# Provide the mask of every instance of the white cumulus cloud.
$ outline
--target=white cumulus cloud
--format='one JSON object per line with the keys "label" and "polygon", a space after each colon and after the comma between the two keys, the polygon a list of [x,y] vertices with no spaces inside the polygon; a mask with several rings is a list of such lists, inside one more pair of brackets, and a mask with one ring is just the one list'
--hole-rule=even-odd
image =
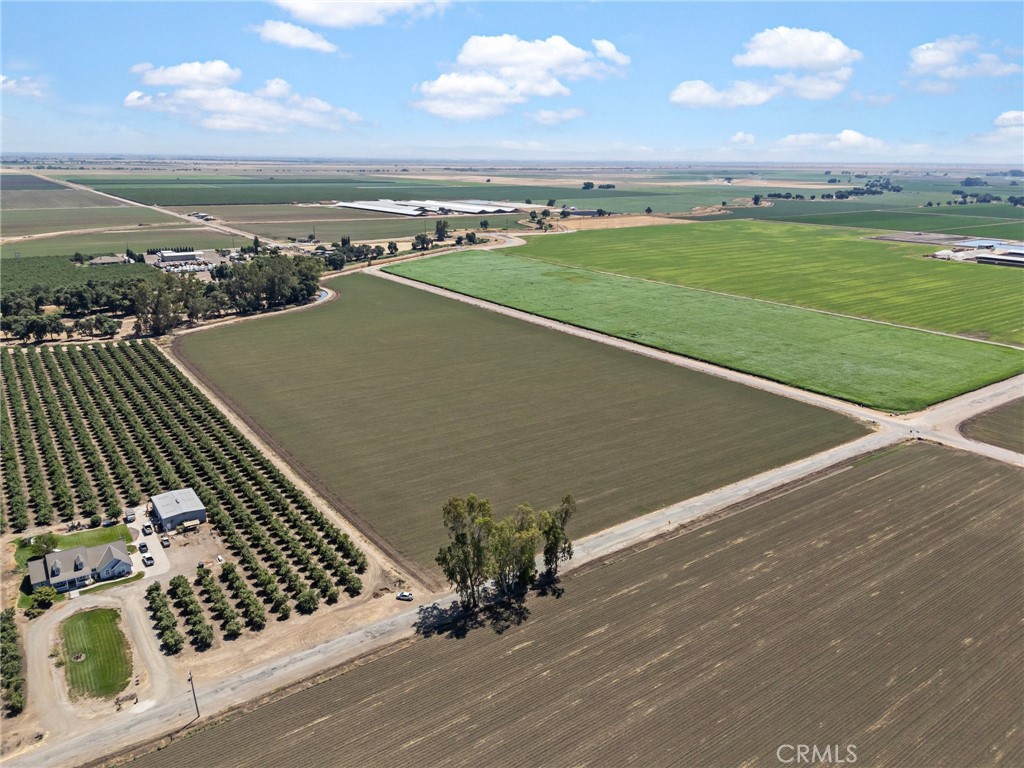
{"label": "white cumulus cloud", "polygon": [[328,41],[320,34],[306,28],[286,22],[273,20],[267,20],[263,24],[253,28],[263,41],[280,44],[290,48],[305,49],[328,53],[332,53],[338,50],[336,46]]}
{"label": "white cumulus cloud", "polygon": [[591,41],[594,48],[599,56],[610,61],[615,64],[622,66],[628,65],[631,61],[631,57],[618,51],[616,46],[611,42],[606,40],[595,39]]}
{"label": "white cumulus cloud", "polygon": [[416,86],[422,97],[412,105],[437,116],[463,120],[493,117],[505,113],[509,107],[524,103],[534,97],[550,98],[571,95],[571,90],[563,81],[605,77],[620,71],[621,62],[628,62],[629,57],[621,53],[609,41],[594,41],[595,49],[591,51],[576,46],[561,36],[555,35],[543,40],[524,40],[515,35],[506,34],[495,36],[472,36],[465,42],[456,59],[453,70]]}
{"label": "white cumulus cloud", "polygon": [[919,45],[912,49],[909,54],[910,62],[908,71],[911,76],[922,79],[914,85],[917,90],[929,93],[952,93],[956,89],[951,81],[985,77],[1002,77],[1022,72],[1021,66],[1014,62],[1003,61],[997,54],[982,49],[982,41],[976,36],[954,35]]}
{"label": "white cumulus cloud", "polygon": [[745,44],[746,52],[733,57],[733,64],[737,66],[755,66],[784,69],[836,70],[862,58],[863,54],[851,48],[828,32],[782,26],[758,32]]}
{"label": "white cumulus cloud", "polygon": [[879,151],[885,148],[885,142],[880,139],[868,136],[857,131],[849,129],[845,129],[836,134],[822,133],[803,133],[791,134],[775,142],[782,148],[822,148],[832,150],[855,152],[862,152]]}
{"label": "white cumulus cloud", "polygon": [[738,131],[729,139],[729,143],[736,145],[753,145],[756,141],[756,137],[753,135],[742,131]]}
{"label": "white cumulus cloud", "polygon": [[540,109],[527,115],[531,119],[535,122],[542,125],[554,125],[577,119],[584,117],[586,113],[583,109],[577,108],[568,108],[559,110]]}
{"label": "white cumulus cloud", "polygon": [[774,81],[784,89],[791,92],[798,97],[807,100],[823,100],[833,98],[844,90],[852,75],[852,68],[844,67],[834,71],[804,75],[789,73],[777,76]]}
{"label": "white cumulus cloud", "polygon": [[675,104],[693,108],[709,107],[728,108],[744,106],[755,106],[766,103],[780,93],[781,87],[745,81],[733,81],[727,89],[720,90],[703,80],[692,80],[680,83],[670,95],[670,101]]}
{"label": "white cumulus cloud", "polygon": [[15,78],[0,74],[0,90],[4,95],[13,96],[24,96],[38,98],[45,95],[45,88],[42,82],[36,78],[29,76],[19,78]]}
{"label": "white cumulus cloud", "polygon": [[148,85],[205,87],[226,85],[236,81],[241,77],[241,70],[232,67],[223,60],[214,60],[203,62],[188,62],[172,66],[155,68],[149,63],[135,64],[129,71],[141,75],[142,83]]}
{"label": "white cumulus cloud", "polygon": [[757,82],[746,80],[734,81],[726,90],[719,89],[703,80],[683,81],[669,96],[673,103],[694,107],[722,107],[757,106],[786,93],[805,100],[824,100],[833,98],[845,89],[854,74],[851,64],[864,56],[861,52],[850,47],[828,32],[781,26],[756,33],[745,44],[745,52],[732,57],[733,64],[738,67],[760,67],[788,71],[777,74],[771,81]]}
{"label": "white cumulus cloud", "polygon": [[279,78],[268,79],[261,88],[249,92],[230,87],[229,83],[241,77],[241,71],[230,67],[224,62],[213,62],[221,66],[199,70],[191,64],[155,69],[149,64],[134,67],[133,71],[140,75],[144,84],[153,84],[148,78],[157,73],[158,83],[179,86],[169,91],[147,93],[141,90],[132,90],[123,101],[123,106],[130,109],[168,113],[212,130],[270,133],[285,133],[294,125],[318,128],[337,129],[346,123],[361,122],[360,116],[351,110],[334,106],[316,97],[297,94],[286,80]]}
{"label": "white cumulus cloud", "polygon": [[1019,150],[1024,140],[1024,111],[1015,110],[1003,112],[993,120],[994,130],[977,138],[982,142],[988,144],[1006,144]]}
{"label": "white cumulus cloud", "polygon": [[372,26],[384,24],[393,16],[407,15],[411,17],[426,17],[442,11],[450,3],[446,0],[277,0],[276,5],[290,12],[296,19],[309,24],[345,29],[362,26]]}

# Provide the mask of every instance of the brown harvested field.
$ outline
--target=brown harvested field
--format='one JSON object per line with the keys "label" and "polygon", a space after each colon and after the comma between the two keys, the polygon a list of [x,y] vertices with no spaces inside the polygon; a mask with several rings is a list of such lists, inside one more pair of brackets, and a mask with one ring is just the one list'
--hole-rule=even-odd
{"label": "brown harvested field", "polygon": [[124,204],[115,200],[83,190],[61,187],[57,189],[19,189],[3,192],[0,208],[4,211],[34,209],[65,209],[107,207],[118,207]]}
{"label": "brown harvested field", "polygon": [[623,215],[619,216],[595,217],[571,217],[557,220],[557,224],[563,228],[575,231],[602,229],[614,229],[631,227],[665,225],[678,224],[688,220],[646,215]]}
{"label": "brown harvested field", "polygon": [[972,418],[961,425],[960,431],[968,438],[1000,447],[1020,453],[1024,453],[1024,398],[1020,398]]}
{"label": "brown harvested field", "polygon": [[486,627],[472,629],[464,639],[435,635],[358,666],[333,679],[172,744],[133,763],[140,767],[288,765],[298,754],[308,768],[331,766],[778,766],[777,749],[783,744],[852,745],[860,766],[1016,766],[1024,763],[1024,624],[1024,562],[1021,515],[1022,473],[1014,467],[928,444],[915,443],[861,460],[849,468],[648,549],[582,570],[564,580],[561,599],[530,597],[528,620],[499,634]]}

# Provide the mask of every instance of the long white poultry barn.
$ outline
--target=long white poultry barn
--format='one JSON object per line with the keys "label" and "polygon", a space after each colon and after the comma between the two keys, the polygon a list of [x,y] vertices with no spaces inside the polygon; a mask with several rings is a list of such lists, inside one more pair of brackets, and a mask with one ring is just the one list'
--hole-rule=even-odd
{"label": "long white poultry barn", "polygon": [[379,200],[377,201],[345,201],[336,203],[334,207],[355,209],[411,216],[420,216],[425,215],[426,211],[424,209],[388,200]]}
{"label": "long white poultry barn", "polygon": [[458,201],[413,200],[406,203],[415,206],[434,212],[438,212],[442,209],[457,213],[476,214],[508,213],[516,211],[516,207],[499,205],[492,202]]}
{"label": "long white poultry barn", "polygon": [[427,213],[437,213],[442,210],[465,214],[484,214],[511,213],[518,210],[514,206],[496,204],[490,201],[463,200],[459,201],[409,200],[397,201],[384,199],[373,201],[344,201],[336,203],[335,207],[356,209],[411,216],[421,216]]}

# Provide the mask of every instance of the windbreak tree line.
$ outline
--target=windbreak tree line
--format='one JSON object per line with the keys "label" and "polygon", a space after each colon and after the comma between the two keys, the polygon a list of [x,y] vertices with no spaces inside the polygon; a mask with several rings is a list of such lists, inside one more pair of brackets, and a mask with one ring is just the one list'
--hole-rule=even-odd
{"label": "windbreak tree line", "polygon": [[466,498],[451,497],[442,509],[444,525],[450,542],[439,550],[436,561],[449,581],[457,591],[464,608],[474,610],[479,608],[486,585],[492,580],[499,598],[506,600],[519,599],[537,578],[536,556],[538,549],[542,549],[546,578],[556,580],[559,563],[573,558],[573,547],[565,529],[577,509],[572,495],[566,495],[556,509],[536,511],[527,504],[520,505],[512,516],[496,521],[489,500],[470,495]]}

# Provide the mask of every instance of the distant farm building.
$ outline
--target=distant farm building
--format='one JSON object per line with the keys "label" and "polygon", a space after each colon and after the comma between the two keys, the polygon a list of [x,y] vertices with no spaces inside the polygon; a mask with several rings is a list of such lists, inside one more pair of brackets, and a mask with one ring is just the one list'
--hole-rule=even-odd
{"label": "distant farm building", "polygon": [[355,209],[410,216],[423,216],[429,213],[439,213],[448,212],[453,214],[480,215],[517,212],[517,207],[506,204],[500,204],[489,201],[467,200],[444,201],[426,200],[414,200],[398,201],[386,199],[373,201],[344,201],[336,203],[334,207]]}
{"label": "distant farm building", "polygon": [[162,531],[174,531],[180,526],[186,529],[194,528],[207,520],[205,507],[192,488],[184,488],[153,496],[151,500],[153,516]]}
{"label": "distant farm building", "polygon": [[110,256],[101,256],[93,258],[88,262],[88,266],[103,266],[120,264],[131,263],[131,259],[125,256],[108,255]]}
{"label": "distant farm building", "polygon": [[989,254],[981,255],[976,258],[977,263],[1003,266],[1020,267],[1024,267],[1024,255],[1003,254],[991,253]]}
{"label": "distant farm building", "polygon": [[131,559],[124,542],[117,542],[89,547],[77,547],[62,551],[56,551],[28,563],[30,583],[33,590],[49,585],[61,593],[87,586],[93,583],[122,577],[132,573]]}
{"label": "distant farm building", "polygon": [[166,250],[158,252],[159,264],[180,264],[198,261],[203,259],[204,255],[204,251],[179,251]]}
{"label": "distant farm building", "polygon": [[1024,243],[1020,242],[1007,241],[988,239],[973,239],[957,242],[958,246],[977,249],[986,249],[1005,254],[1020,256],[1024,256]]}

